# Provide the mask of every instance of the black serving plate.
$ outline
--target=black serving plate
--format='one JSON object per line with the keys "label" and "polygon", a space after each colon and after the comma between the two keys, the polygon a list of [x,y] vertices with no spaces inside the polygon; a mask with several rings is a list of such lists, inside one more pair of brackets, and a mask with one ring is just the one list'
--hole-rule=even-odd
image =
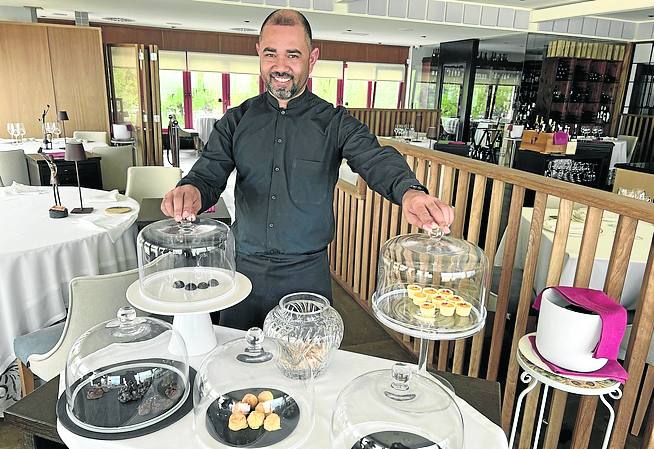
{"label": "black serving plate", "polygon": [[352,449],[418,449],[422,448],[437,449],[441,448],[441,446],[431,441],[417,435],[405,432],[397,431],[384,431],[371,434],[363,438],[356,442]]}
{"label": "black serving plate", "polygon": [[[269,388],[249,388],[234,391],[224,394],[213,402],[207,409],[206,424],[209,434],[220,443],[233,447],[240,447],[257,448],[271,446],[280,442],[292,434],[299,422],[300,416],[299,406],[293,398],[282,391]],[[256,430],[248,428],[238,431],[233,431],[228,428],[228,423],[231,412],[231,407],[235,402],[239,402],[248,392],[257,396],[261,392],[266,390],[271,391],[273,395],[273,412],[279,415],[282,429],[270,432],[265,430],[262,426]]]}
{"label": "black serving plate", "polygon": [[[138,373],[146,373],[152,369],[151,384],[141,399],[121,403],[118,399],[120,388],[111,388],[98,399],[87,399],[87,392],[91,386],[88,380],[91,374],[77,381],[72,387],[74,392],[82,384],[74,399],[74,406],[77,413],[76,418],[85,424],[111,431],[120,427],[138,425],[144,425],[138,429],[115,432],[88,429],[78,425],[69,415],[65,392],[60,396],[57,403],[57,416],[62,425],[72,432],[84,437],[103,440],[117,440],[138,437],[157,431],[175,422],[187,414],[193,407],[191,390],[196,372],[189,367],[189,390],[185,398],[183,390],[166,409],[139,416],[138,409],[144,400],[155,395],[166,399],[164,383],[172,379],[179,385],[185,384],[177,372],[156,365],[171,363],[160,359],[145,359],[131,362],[112,365],[96,370],[110,372],[106,376],[134,377]],[[178,408],[174,413],[160,421],[151,424],[147,423],[174,408]]]}

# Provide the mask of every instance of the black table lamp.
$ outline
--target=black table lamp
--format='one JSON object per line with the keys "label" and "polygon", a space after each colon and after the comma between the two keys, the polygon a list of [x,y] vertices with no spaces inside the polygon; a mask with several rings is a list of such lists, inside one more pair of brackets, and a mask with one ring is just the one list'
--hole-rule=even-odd
{"label": "black table lamp", "polygon": [[64,143],[66,143],[65,121],[68,121],[69,119],[67,112],[68,111],[59,111],[58,114],[58,120],[62,122],[62,130],[64,137]]}
{"label": "black table lamp", "polygon": [[73,142],[69,143],[66,143],[65,158],[66,161],[74,161],[75,164],[78,186],[80,201],[80,207],[72,209],[69,213],[76,214],[88,214],[94,211],[92,207],[83,208],[80,180],[79,178],[78,161],[82,161],[86,160],[86,155],[82,143],[78,142]]}

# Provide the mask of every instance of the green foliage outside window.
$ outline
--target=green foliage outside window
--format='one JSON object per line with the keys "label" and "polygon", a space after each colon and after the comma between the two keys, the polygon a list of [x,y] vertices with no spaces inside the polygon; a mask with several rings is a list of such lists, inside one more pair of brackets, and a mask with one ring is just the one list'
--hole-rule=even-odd
{"label": "green foliage outside window", "polygon": [[222,116],[223,108],[221,99],[222,95],[222,74],[215,72],[191,72],[192,99],[193,109],[193,118],[205,116],[218,117]]}
{"label": "green foliage outside window", "polygon": [[473,95],[471,111],[471,119],[482,119],[486,118],[486,111],[489,92],[489,85],[485,84],[476,84],[473,89]]}
{"label": "green foliage outside window", "polygon": [[114,67],[113,72],[114,94],[117,101],[117,108],[122,104],[122,111],[116,111],[120,116],[115,118],[118,122],[129,123],[136,123],[139,112],[139,97],[137,73],[136,68]]}
{"label": "green foliage outside window", "polygon": [[459,99],[461,91],[461,85],[457,84],[443,84],[441,102],[441,117],[457,117],[459,114]]}
{"label": "green foliage outside window", "polygon": [[230,76],[230,89],[231,103],[230,107],[234,107],[238,106],[248,99],[259,95],[259,75],[239,74],[232,73]]}
{"label": "green foliage outside window", "polygon": [[495,95],[495,103],[493,111],[493,118],[508,117],[509,113],[512,108],[513,99],[515,87],[507,85],[505,86],[499,85],[497,88]]}
{"label": "green foliage outside window", "polygon": [[373,107],[378,108],[397,109],[400,82],[390,81],[376,81],[375,96]]}
{"label": "green foliage outside window", "polygon": [[351,108],[367,108],[367,101],[368,81],[362,80],[346,80],[344,87],[344,106]]}
{"label": "green foliage outside window", "polygon": [[312,92],[316,95],[324,100],[336,105],[337,101],[337,79],[333,78],[312,78]]}
{"label": "green foliage outside window", "polygon": [[182,71],[176,70],[160,70],[159,74],[160,78],[160,86],[161,108],[162,123],[167,123],[169,114],[175,114],[178,121],[182,124],[184,123],[183,94],[183,82]]}

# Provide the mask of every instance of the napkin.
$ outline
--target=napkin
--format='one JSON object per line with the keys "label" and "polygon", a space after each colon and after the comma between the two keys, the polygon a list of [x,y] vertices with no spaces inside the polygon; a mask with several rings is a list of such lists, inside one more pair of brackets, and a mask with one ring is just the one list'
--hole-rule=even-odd
{"label": "napkin", "polygon": [[18,183],[14,181],[11,186],[0,188],[0,197],[7,197],[17,195],[36,195],[47,194],[52,193],[52,189],[46,187],[25,185]]}
{"label": "napkin", "polygon": [[600,378],[608,378],[620,382],[621,384],[625,384],[629,376],[627,371],[615,360],[609,360],[601,369],[591,372],[577,372],[564,369],[546,360],[538,351],[536,345],[536,337],[534,335],[528,337],[534,352],[540,359],[553,373],[564,375],[570,375],[579,377]]}
{"label": "napkin", "polygon": [[93,203],[102,203],[115,202],[119,201],[119,195],[118,190],[115,189],[111,191],[91,190],[85,189],[82,193],[84,202]]}
{"label": "napkin", "polygon": [[[623,337],[625,331],[627,320],[627,316],[626,309],[618,303],[612,300],[602,291],[584,288],[556,286],[557,287],[547,287],[554,289],[571,303],[590,311],[594,312],[600,316],[602,323],[602,328],[599,341],[594,353],[594,358],[605,358],[611,360],[616,360],[619,352],[620,343]],[[539,311],[543,292],[541,292],[532,306]]]}

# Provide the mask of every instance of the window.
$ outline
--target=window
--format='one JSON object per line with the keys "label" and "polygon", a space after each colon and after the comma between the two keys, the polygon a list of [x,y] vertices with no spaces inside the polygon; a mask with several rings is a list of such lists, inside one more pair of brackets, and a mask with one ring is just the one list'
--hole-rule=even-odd
{"label": "window", "polygon": [[162,121],[166,123],[169,114],[175,114],[178,121],[183,124],[184,113],[183,78],[183,71],[179,70],[159,70],[160,84],[161,108]]}
{"label": "window", "polygon": [[248,99],[259,95],[259,75],[234,73],[230,73],[230,107],[234,107],[238,106]]}
{"label": "window", "polygon": [[458,117],[459,113],[459,102],[462,86],[459,84],[454,84],[444,83],[442,88],[441,107],[441,117]]}
{"label": "window", "polygon": [[335,105],[337,104],[337,88],[338,80],[334,78],[312,78],[312,92],[319,97]]}
{"label": "window", "polygon": [[215,72],[191,72],[191,84],[193,115],[194,120],[201,117],[211,117],[220,118],[223,114],[222,91],[222,74]]}
{"label": "window", "polygon": [[360,80],[346,80],[344,88],[344,106],[351,108],[367,108],[368,81]]}
{"label": "window", "polygon": [[399,91],[401,82],[392,81],[377,81],[375,87],[375,92],[373,108],[380,108],[393,109],[397,108]]}
{"label": "window", "polygon": [[496,119],[499,118],[510,118],[512,115],[513,103],[515,91],[515,86],[500,85],[496,87],[495,92],[494,105],[492,113],[492,118]]}
{"label": "window", "polygon": [[129,47],[111,47],[113,92],[114,96],[113,101],[113,122],[121,124],[124,123],[139,123],[138,116],[140,109],[140,101],[137,58],[136,49]]}
{"label": "window", "polygon": [[486,115],[488,100],[489,90],[489,86],[485,84],[475,84],[473,90],[473,95],[471,113],[471,119],[483,119],[487,118]]}

